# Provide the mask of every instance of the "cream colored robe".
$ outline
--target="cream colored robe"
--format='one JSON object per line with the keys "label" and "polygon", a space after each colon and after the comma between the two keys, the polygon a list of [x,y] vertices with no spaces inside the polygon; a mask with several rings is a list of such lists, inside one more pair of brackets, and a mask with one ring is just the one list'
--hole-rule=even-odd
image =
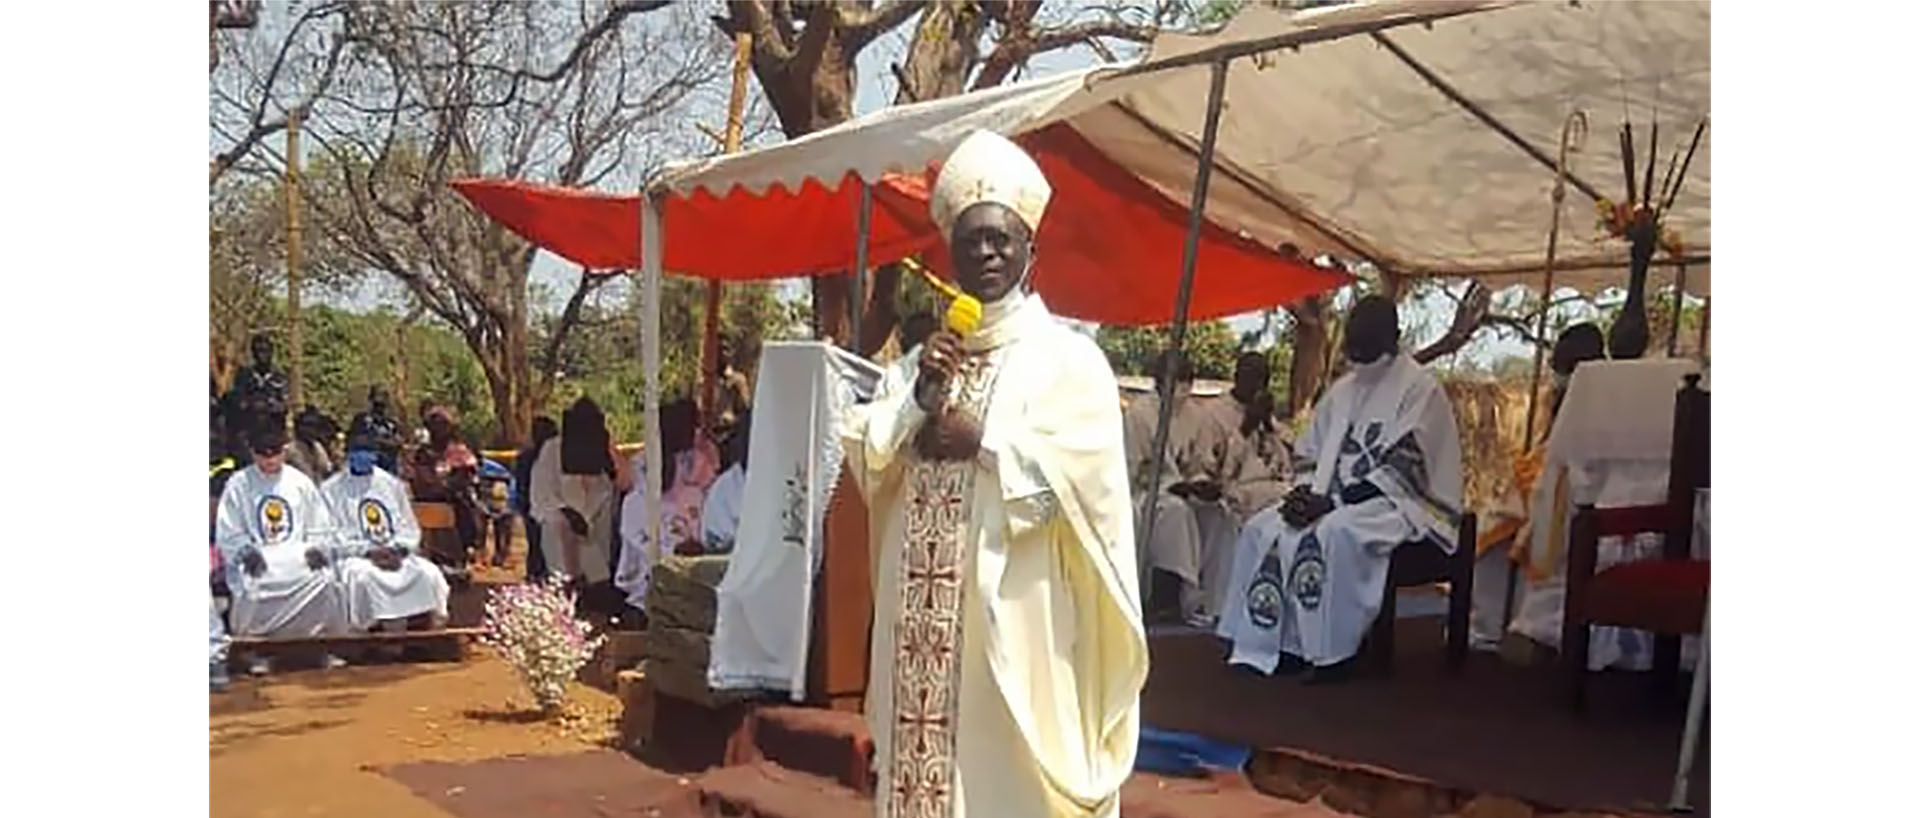
{"label": "cream colored robe", "polygon": [[911,394],[918,372],[917,350],[890,369],[875,401],[852,412],[844,429],[847,463],[873,511],[876,594],[867,709],[876,745],[876,814],[893,818],[1052,816],[1117,816],[1120,787],[1131,771],[1138,738],[1138,700],[1148,661],[1138,590],[1128,482],[1114,379],[1103,355],[1090,340],[1056,321],[1036,296],[1015,296],[987,307],[982,329],[967,340],[976,355],[954,400],[984,418],[983,450],[973,463],[925,464],[910,449],[924,418]]}
{"label": "cream colored robe", "polygon": [[[1147,567],[1165,570],[1181,578],[1180,613],[1194,625],[1210,621],[1219,615],[1239,528],[1239,517],[1231,511],[1227,497],[1213,503],[1181,498],[1167,491],[1170,486],[1205,477],[1230,491],[1239,473],[1235,429],[1224,424],[1218,404],[1231,398],[1199,399],[1189,394],[1177,396],[1168,435],[1166,460],[1157,495],[1153,531],[1135,533],[1139,541],[1138,555]],[[1145,520],[1146,496],[1150,482],[1160,401],[1156,393],[1136,397],[1122,414],[1123,439],[1138,521]]]}

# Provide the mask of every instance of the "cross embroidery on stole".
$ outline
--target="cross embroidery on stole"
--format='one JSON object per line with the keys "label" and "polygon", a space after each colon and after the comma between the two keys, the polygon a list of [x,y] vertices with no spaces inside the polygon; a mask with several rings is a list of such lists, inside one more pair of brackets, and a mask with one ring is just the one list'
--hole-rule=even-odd
{"label": "cross embroidery on stole", "polygon": [[[954,727],[959,701],[967,522],[975,466],[972,462],[944,463],[917,461],[910,466],[905,552],[901,561],[900,597],[894,626],[893,703],[890,775],[885,814],[891,818],[951,818],[954,812],[953,789],[957,736]],[[984,419],[996,368],[984,357],[974,356],[963,365],[953,406]]]}

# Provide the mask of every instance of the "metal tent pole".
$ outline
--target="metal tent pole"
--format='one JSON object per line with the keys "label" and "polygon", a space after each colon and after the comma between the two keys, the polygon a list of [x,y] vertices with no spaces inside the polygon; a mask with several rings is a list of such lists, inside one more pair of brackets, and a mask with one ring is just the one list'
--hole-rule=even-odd
{"label": "metal tent pole", "polygon": [[872,206],[872,187],[861,179],[857,210],[856,257],[850,289],[850,316],[851,338],[847,348],[855,354],[864,356],[862,341],[862,319],[865,303],[865,282],[868,269]]}
{"label": "metal tent pole", "polygon": [[645,377],[644,404],[645,439],[644,452],[646,467],[645,488],[649,521],[649,547],[654,550],[653,564],[658,565],[663,556],[659,514],[664,464],[660,447],[660,309],[661,305],[660,290],[664,253],[663,209],[665,193],[649,192],[642,197],[641,249],[643,274],[642,289],[642,358]]}
{"label": "metal tent pole", "polygon": [[[1167,359],[1182,355],[1197,264],[1197,256],[1214,159],[1216,140],[1228,73],[1228,61],[1222,60],[1212,64],[1211,81],[1199,159],[1192,195],[1182,268]],[[1172,394],[1175,379],[1169,370],[1158,377],[1157,392],[1160,401],[1153,448],[1154,454],[1144,512],[1144,521],[1136,533],[1136,553],[1140,553],[1145,543],[1150,542],[1157,515],[1157,498],[1164,472],[1166,448],[1174,405]],[[1145,576],[1145,561],[1141,560],[1140,571]]]}
{"label": "metal tent pole", "polygon": [[1702,622],[1699,657],[1694,673],[1688,708],[1669,808],[1672,812],[1691,812],[1692,808],[1688,801],[1688,791],[1697,748],[1704,708],[1708,675],[1710,607]]}

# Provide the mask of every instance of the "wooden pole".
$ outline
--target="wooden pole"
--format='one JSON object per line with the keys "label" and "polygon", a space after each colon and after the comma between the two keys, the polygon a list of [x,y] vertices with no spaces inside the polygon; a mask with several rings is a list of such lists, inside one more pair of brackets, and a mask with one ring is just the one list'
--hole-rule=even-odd
{"label": "wooden pole", "polygon": [[303,374],[304,366],[303,341],[301,329],[301,299],[302,275],[300,206],[299,197],[299,169],[300,165],[299,138],[304,111],[296,108],[289,115],[286,133],[286,177],[287,245],[286,249],[288,346],[290,379],[289,416],[296,414],[304,404]]}
{"label": "wooden pole", "polygon": [[[721,367],[720,354],[720,338],[723,286],[717,279],[709,282],[707,294],[701,401],[709,422],[718,417],[718,374]],[[751,55],[751,34],[744,31],[736,34],[732,82],[722,151],[728,155],[738,152],[743,138],[744,113]]]}
{"label": "wooden pole", "polygon": [[1545,277],[1542,288],[1542,302],[1536,326],[1536,345],[1529,393],[1524,440],[1529,448],[1535,444],[1534,431],[1538,406],[1538,400],[1546,355],[1548,314],[1553,302],[1557,248],[1561,217],[1569,176],[1566,171],[1568,153],[1580,151],[1587,133],[1587,119],[1583,111],[1575,110],[1564,120],[1556,166],[1556,181],[1552,191],[1553,210],[1545,263]]}

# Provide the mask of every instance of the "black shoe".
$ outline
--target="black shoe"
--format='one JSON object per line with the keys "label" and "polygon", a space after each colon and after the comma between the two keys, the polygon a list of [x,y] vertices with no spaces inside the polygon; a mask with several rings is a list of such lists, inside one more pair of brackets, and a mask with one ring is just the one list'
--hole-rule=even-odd
{"label": "black shoe", "polygon": [[1304,681],[1305,684],[1312,685],[1339,684],[1351,680],[1355,675],[1356,659],[1350,658],[1331,665],[1313,667]]}
{"label": "black shoe", "polygon": [[1277,677],[1290,677],[1298,675],[1311,669],[1311,665],[1301,658],[1287,654],[1283,654],[1271,675]]}

